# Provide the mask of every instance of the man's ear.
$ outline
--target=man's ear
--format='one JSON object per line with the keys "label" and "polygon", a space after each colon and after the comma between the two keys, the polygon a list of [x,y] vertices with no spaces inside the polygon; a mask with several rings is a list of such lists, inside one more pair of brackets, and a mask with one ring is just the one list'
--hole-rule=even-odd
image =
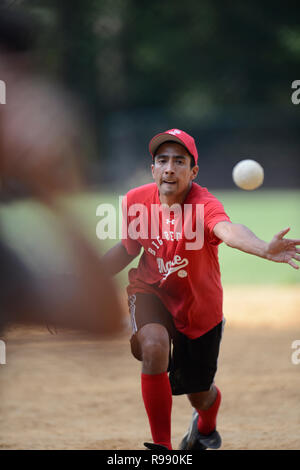
{"label": "man's ear", "polygon": [[154,180],[154,165],[152,162],[151,166],[152,176]]}
{"label": "man's ear", "polygon": [[193,180],[197,177],[199,170],[199,166],[195,165],[192,169],[191,172],[192,170],[191,180]]}

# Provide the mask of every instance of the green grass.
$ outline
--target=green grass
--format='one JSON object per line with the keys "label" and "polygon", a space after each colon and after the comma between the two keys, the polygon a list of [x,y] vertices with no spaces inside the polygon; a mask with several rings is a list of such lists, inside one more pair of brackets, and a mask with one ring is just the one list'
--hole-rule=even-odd
{"label": "green grass", "polygon": [[[68,242],[61,237],[54,218],[37,204],[30,201],[26,201],[0,207],[0,214],[1,225],[7,239],[30,265],[40,270],[49,269],[60,271],[63,267],[63,260],[68,257]],[[288,235],[292,238],[300,238],[300,224],[299,211],[300,191],[276,191],[260,190],[252,192],[237,190],[231,191],[210,191],[220,199],[232,221],[243,224],[250,228],[256,235],[264,240],[269,241],[274,234],[287,227],[292,227]],[[222,244],[219,250],[219,254],[223,284],[295,284],[300,282],[300,271],[295,270],[288,265],[270,262],[232,249]],[[66,202],[83,230],[99,252],[104,252],[116,243],[116,240],[98,240],[96,234],[96,226],[100,219],[96,214],[96,209],[99,204],[108,203],[114,205],[118,214],[118,195],[112,194],[91,193]],[[127,282],[127,270],[117,277],[124,286]],[[129,268],[136,264],[136,260]]]}
{"label": "green grass", "polygon": [[[228,192],[213,192],[221,200],[228,214],[233,222],[244,224],[249,228],[260,238],[269,242],[273,236],[284,228],[291,227],[287,237],[300,239],[300,222],[299,211],[300,191],[271,191],[261,190],[254,192],[246,192],[237,190]],[[219,251],[220,262],[223,282],[229,284],[244,284],[248,283],[271,284],[294,284],[300,282],[300,271],[294,269],[286,264],[272,262],[234,250],[222,244]]]}

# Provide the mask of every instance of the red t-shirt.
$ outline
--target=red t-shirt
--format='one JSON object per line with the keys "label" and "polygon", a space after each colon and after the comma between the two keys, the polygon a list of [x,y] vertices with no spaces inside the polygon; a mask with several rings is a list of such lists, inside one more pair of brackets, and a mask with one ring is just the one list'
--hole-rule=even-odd
{"label": "red t-shirt", "polygon": [[123,200],[123,237],[122,242],[129,254],[138,255],[143,247],[144,249],[137,268],[129,270],[129,285],[127,289],[129,295],[137,293],[152,293],[158,296],[173,317],[176,328],[191,339],[199,337],[217,325],[223,318],[222,306],[223,300],[223,295],[218,257],[218,246],[222,241],[213,234],[214,226],[221,221],[230,221],[221,203],[205,188],[193,182],[191,188],[183,204],[177,206],[177,212],[168,211],[160,203],[157,185],[153,183],[130,190]]}

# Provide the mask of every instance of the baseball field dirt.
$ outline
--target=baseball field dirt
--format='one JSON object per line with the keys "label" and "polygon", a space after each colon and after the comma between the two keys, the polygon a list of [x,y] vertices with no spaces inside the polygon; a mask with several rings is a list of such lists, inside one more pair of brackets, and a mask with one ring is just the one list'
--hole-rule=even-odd
{"label": "baseball field dirt", "polygon": [[[9,328],[3,338],[6,345],[6,364],[0,365],[0,449],[85,449],[138,450],[143,449],[143,442],[151,440],[146,416],[140,395],[140,363],[131,357],[128,340],[130,331],[110,339],[100,339],[69,331],[59,331],[57,335],[52,335],[44,328],[22,327]],[[222,392],[223,398],[218,421],[218,427],[223,439],[222,449],[300,449],[300,365],[292,361],[292,343],[300,338],[300,288],[296,285],[287,287],[281,286],[254,286],[236,287],[224,286],[224,314],[227,320],[222,342],[216,382]],[[172,428],[172,441],[175,449],[189,423],[191,409],[185,396],[173,397]]]}

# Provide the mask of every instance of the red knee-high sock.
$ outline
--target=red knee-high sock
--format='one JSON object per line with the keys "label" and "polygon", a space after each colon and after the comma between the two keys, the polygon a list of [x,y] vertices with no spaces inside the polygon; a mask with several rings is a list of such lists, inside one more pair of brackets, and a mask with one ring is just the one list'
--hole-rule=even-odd
{"label": "red knee-high sock", "polygon": [[172,392],[167,372],[152,375],[148,374],[141,374],[141,380],[142,394],[146,411],[148,416],[150,426],[153,440],[154,443],[166,446],[170,450],[172,449],[171,442],[171,420],[172,398]]}
{"label": "red knee-high sock", "polygon": [[217,415],[220,405],[221,401],[221,394],[220,390],[216,387],[217,391],[217,395],[215,400],[213,404],[206,410],[197,410],[198,414],[199,414],[198,425],[198,429],[200,433],[205,434],[209,434],[213,431],[214,431],[216,427],[216,423]]}

